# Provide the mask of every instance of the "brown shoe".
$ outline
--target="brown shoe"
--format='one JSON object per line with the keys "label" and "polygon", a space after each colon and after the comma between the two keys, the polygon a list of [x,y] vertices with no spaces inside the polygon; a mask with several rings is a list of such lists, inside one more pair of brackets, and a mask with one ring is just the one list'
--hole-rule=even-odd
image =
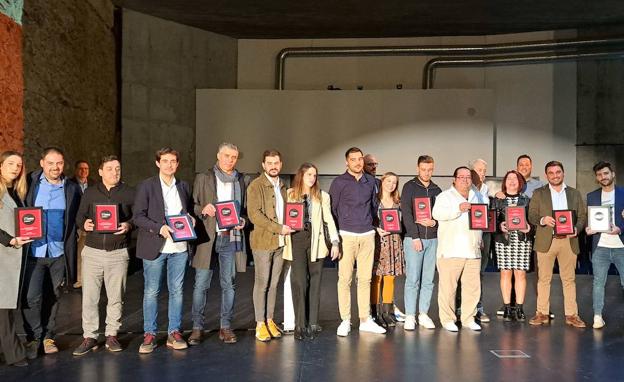
{"label": "brown shoe", "polygon": [[569,315],[571,316],[565,315],[565,320],[566,324],[577,328],[586,328],[586,325],[584,321],[582,321],[578,315]]}
{"label": "brown shoe", "polygon": [[52,339],[45,339],[43,342],[44,349],[44,353],[47,354],[51,354],[58,353],[59,351],[58,347],[56,345],[54,340]]}
{"label": "brown shoe", "polygon": [[219,339],[223,341],[224,343],[228,344],[232,344],[237,342],[237,338],[233,331],[229,328],[221,328],[219,332]]}
{"label": "brown shoe", "polygon": [[200,329],[193,329],[191,334],[188,339],[188,344],[191,346],[199,345],[201,343],[202,335],[202,330]]}
{"label": "brown shoe", "polygon": [[529,324],[538,326],[536,325],[548,324],[550,319],[548,315],[543,314],[540,312],[536,312],[536,314],[534,317],[530,319]]}

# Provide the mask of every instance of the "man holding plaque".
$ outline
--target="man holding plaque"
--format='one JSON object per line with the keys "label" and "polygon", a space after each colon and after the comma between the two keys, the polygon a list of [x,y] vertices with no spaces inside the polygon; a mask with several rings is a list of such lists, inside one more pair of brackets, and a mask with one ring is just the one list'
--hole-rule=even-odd
{"label": "man holding plaque", "polygon": [[[605,208],[597,208],[595,212],[590,210],[586,231],[587,235],[592,235],[592,261],[594,278],[593,283],[593,303],[594,317],[593,328],[598,329],[604,327],[605,323],[602,314],[604,303],[604,292],[609,268],[612,263],[617,267],[622,287],[624,286],[624,188],[615,184],[615,173],[610,163],[601,161],[592,167],[600,188],[587,194],[587,204],[589,208],[601,206]],[[603,222],[607,223],[607,228],[605,229]]]}
{"label": "man holding plaque", "polygon": [[[534,249],[537,253],[538,282],[537,289],[537,308],[536,315],[528,322],[532,325],[540,325],[549,323],[550,301],[550,288],[555,260],[558,261],[560,276],[563,288],[566,324],[579,328],[587,327],[578,315],[578,309],[576,299],[575,271],[577,260],[577,255],[580,251],[578,239],[578,234],[586,224],[586,208],[580,192],[564,183],[564,169],[562,163],[555,161],[546,163],[545,172],[549,184],[535,190],[529,205],[529,222],[536,227]],[[558,233],[562,223],[571,224],[571,233],[567,234]],[[558,212],[568,216],[564,219],[554,219]],[[572,221],[576,214],[576,222]]]}
{"label": "man holding plaque", "polygon": [[135,194],[134,189],[121,182],[121,165],[117,157],[112,155],[103,157],[100,163],[98,172],[102,181],[86,189],[82,198],[76,221],[77,225],[83,228],[86,233],[86,241],[82,256],[83,285],[82,290],[82,315],[83,341],[72,353],[76,356],[83,355],[98,347],[99,306],[102,284],[104,284],[107,296],[106,323],[105,333],[106,341],[105,346],[111,353],[123,350],[117,338],[118,331],[121,326],[123,299],[125,292],[127,271],[129,259],[128,249],[130,238],[132,210]]}
{"label": "man holding plaque", "polygon": [[[196,176],[193,190],[194,210],[196,215],[200,217],[198,230],[199,238],[192,265],[195,269],[195,279],[192,308],[193,330],[188,340],[190,345],[198,345],[201,341],[204,327],[206,296],[213,274],[212,259],[213,253],[218,264],[221,293],[221,310],[219,339],[225,343],[235,343],[238,339],[230,327],[234,308],[236,264],[237,256],[246,261],[244,229],[245,222],[246,186],[243,174],[235,170],[239,154],[238,147],[230,143],[221,143],[217,151],[217,161],[214,167]],[[217,202],[230,202],[241,210],[233,212],[238,214],[240,223],[233,227],[224,228],[219,226],[218,212],[215,206]]]}
{"label": "man holding plaque", "polygon": [[[26,207],[42,207],[45,236],[29,244],[26,253],[28,254],[23,284],[26,289],[22,294],[25,299],[22,310],[30,354],[36,354],[42,340],[44,353],[49,354],[59,352],[55,342],[56,316],[59,308],[60,288],[64,280],[68,286],[76,281],[76,254],[77,238],[75,222],[81,196],[80,187],[75,183],[67,180],[63,174],[64,162],[64,155],[61,149],[54,147],[49,147],[43,150],[40,161],[41,170],[34,171],[29,176],[29,186],[26,198]],[[53,297],[43,292],[47,273],[52,283]],[[42,307],[48,303],[52,305],[47,317],[42,317]]]}
{"label": "man holding plaque", "polygon": [[168,335],[166,345],[176,350],[187,349],[187,344],[181,334],[183,294],[183,284],[187,261],[192,248],[186,241],[174,241],[172,234],[176,231],[166,223],[166,216],[187,215],[193,212],[193,205],[190,187],[185,181],[177,180],[175,174],[179,165],[179,152],[167,146],[157,151],[155,163],[159,170],[158,175],[144,180],[137,188],[133,211],[133,223],[138,228],[137,249],[137,257],[143,260],[144,288],[143,306],[144,326],[144,339],[139,349],[142,354],[150,353],[156,348],[156,340],[158,305],[158,297],[160,293],[162,279],[166,274],[168,293],[169,320],[168,327]]}
{"label": "man holding plaque", "polygon": [[431,180],[434,169],[434,159],[428,155],[420,155],[417,162],[418,175],[404,185],[402,191],[401,208],[405,230],[404,246],[406,269],[406,275],[404,295],[406,314],[404,330],[414,330],[416,325],[416,302],[419,301],[418,308],[418,324],[428,329],[436,328],[434,322],[428,315],[434,284],[437,244],[437,223],[432,217],[432,209],[436,197],[443,191]]}

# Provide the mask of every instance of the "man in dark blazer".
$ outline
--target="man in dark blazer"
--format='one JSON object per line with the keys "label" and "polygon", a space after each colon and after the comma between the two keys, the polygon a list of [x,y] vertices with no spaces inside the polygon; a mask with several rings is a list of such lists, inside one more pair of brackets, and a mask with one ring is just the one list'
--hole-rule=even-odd
{"label": "man in dark blazer", "polygon": [[186,241],[174,242],[171,235],[174,231],[166,224],[166,216],[192,214],[193,206],[190,185],[174,177],[179,164],[179,153],[171,148],[162,148],[156,152],[156,165],[159,169],[159,174],[143,181],[137,188],[133,211],[133,221],[138,229],[137,248],[137,257],[143,260],[144,282],[143,312],[144,318],[144,340],[138,352],[143,354],[151,353],[156,346],[158,299],[162,279],[166,276],[169,295],[169,317],[167,346],[179,350],[187,348],[187,344],[181,335],[183,284],[187,262],[192,248]]}
{"label": "man in dark blazer", "polygon": [[[576,295],[575,272],[579,250],[578,234],[584,229],[587,216],[586,207],[580,192],[564,183],[564,169],[562,163],[555,161],[546,163],[545,171],[548,184],[535,190],[529,205],[529,222],[536,227],[536,232],[534,248],[537,253],[538,283],[537,290],[537,311],[535,316],[528,322],[532,325],[541,325],[549,322],[550,287],[552,278],[554,262],[558,260],[560,276],[563,288],[566,324],[583,329],[585,324],[578,315]],[[555,220],[553,216],[553,210],[573,210],[576,216],[574,234],[562,236],[554,235]]]}
{"label": "man in dark blazer", "polygon": [[[76,260],[77,238],[75,221],[81,197],[80,187],[75,183],[67,180],[63,174],[64,164],[64,155],[62,149],[55,147],[48,147],[43,150],[40,161],[41,169],[29,174],[28,181],[29,185],[26,200],[27,207],[43,207],[44,237],[31,243],[26,247],[27,259],[24,277],[24,302],[22,308],[25,330],[27,335],[29,356],[36,356],[42,340],[45,354],[57,353],[58,349],[54,341],[56,325],[56,316],[58,311],[61,287],[65,281],[66,285],[71,285],[76,279]],[[53,296],[44,294],[44,281],[47,272],[52,283]],[[49,300],[52,306],[47,317],[42,317],[42,303]]]}

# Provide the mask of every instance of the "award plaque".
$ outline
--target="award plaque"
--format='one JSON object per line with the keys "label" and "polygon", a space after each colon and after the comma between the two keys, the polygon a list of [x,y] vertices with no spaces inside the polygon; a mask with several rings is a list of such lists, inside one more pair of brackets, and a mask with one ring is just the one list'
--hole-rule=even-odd
{"label": "award plaque", "polygon": [[483,230],[483,232],[487,232],[492,233],[496,232],[497,227],[497,223],[496,210],[494,209],[488,209],[488,228]]}
{"label": "award plaque", "polygon": [[101,233],[113,233],[118,231],[119,222],[118,213],[118,206],[115,204],[98,204],[94,204],[94,232]]}
{"label": "award plaque", "polygon": [[575,215],[573,210],[553,210],[553,217],[555,220],[554,235],[559,236],[569,235],[573,235],[575,227],[574,225]]}
{"label": "award plaque", "polygon": [[305,204],[299,202],[285,203],[283,224],[288,226],[295,231],[299,231],[303,230],[304,226]]}
{"label": "award plaque", "polygon": [[601,232],[611,232],[613,225],[613,206],[608,205],[604,206],[588,206],[588,226],[590,230],[598,233]]}
{"label": "award plaque", "polygon": [[488,221],[488,204],[479,204],[475,203],[471,205],[469,212],[469,226],[471,230],[486,230],[489,228]]}
{"label": "award plaque", "polygon": [[420,221],[426,219],[432,219],[431,204],[431,199],[428,197],[416,197],[413,201],[413,210],[414,222]]}
{"label": "award plaque", "polygon": [[181,215],[171,215],[165,217],[167,224],[173,231],[171,234],[172,240],[175,242],[186,241],[193,240],[197,238],[193,225],[192,220],[188,214]]}
{"label": "award plaque", "polygon": [[528,227],[526,217],[526,210],[524,206],[507,206],[505,213],[507,229],[509,231],[523,230]]}
{"label": "award plaque", "polygon": [[43,229],[43,207],[21,207],[19,208],[15,208],[15,223],[16,237],[27,237],[30,239],[35,240],[43,238],[44,234]]}
{"label": "award plaque", "polygon": [[218,228],[223,229],[227,229],[232,228],[241,224],[241,220],[239,214],[239,205],[238,201],[231,200],[229,201],[225,201],[214,203],[216,211],[215,215],[217,220]]}
{"label": "award plaque", "polygon": [[401,233],[402,231],[399,208],[381,208],[380,211],[380,225],[383,230],[392,233]]}

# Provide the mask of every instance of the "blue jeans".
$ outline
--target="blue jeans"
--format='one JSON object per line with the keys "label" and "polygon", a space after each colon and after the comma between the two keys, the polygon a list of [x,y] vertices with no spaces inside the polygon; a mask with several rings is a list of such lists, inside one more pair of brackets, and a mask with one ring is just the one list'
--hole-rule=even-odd
{"label": "blue jeans", "polygon": [[[235,263],[236,251],[236,246],[234,242],[230,242],[230,236],[217,236],[214,250],[214,254],[218,254],[219,268],[219,277],[221,289],[221,303],[220,328],[230,328],[233,312],[235,293],[235,283],[236,267]],[[193,329],[198,329],[202,330],[204,326],[206,299],[207,290],[209,289],[213,273],[213,269],[202,269],[196,268],[192,305],[192,309]]]}
{"label": "blue jeans", "polygon": [[621,286],[624,288],[624,248],[613,248],[597,247],[592,256],[592,262],[594,278],[593,279],[593,307],[595,315],[602,315],[602,311],[604,306],[604,299],[605,287],[608,273],[611,263],[615,265],[619,273]]}
{"label": "blue jeans", "polygon": [[419,252],[415,251],[412,245],[413,241],[411,237],[404,238],[404,247],[406,267],[406,277],[404,291],[405,309],[407,315],[416,315],[416,304],[420,288],[419,313],[428,313],[434,286],[433,280],[435,275],[436,263],[437,239],[422,239],[423,250]]}
{"label": "blue jeans", "polygon": [[160,253],[159,257],[153,260],[149,260],[143,259],[144,279],[144,296],[143,300],[144,330],[145,333],[156,334],[157,329],[158,299],[163,279],[164,270],[166,269],[167,279],[167,286],[169,294],[168,305],[168,333],[180,330],[182,317],[183,293],[183,284],[188,256],[188,251],[176,253]]}

